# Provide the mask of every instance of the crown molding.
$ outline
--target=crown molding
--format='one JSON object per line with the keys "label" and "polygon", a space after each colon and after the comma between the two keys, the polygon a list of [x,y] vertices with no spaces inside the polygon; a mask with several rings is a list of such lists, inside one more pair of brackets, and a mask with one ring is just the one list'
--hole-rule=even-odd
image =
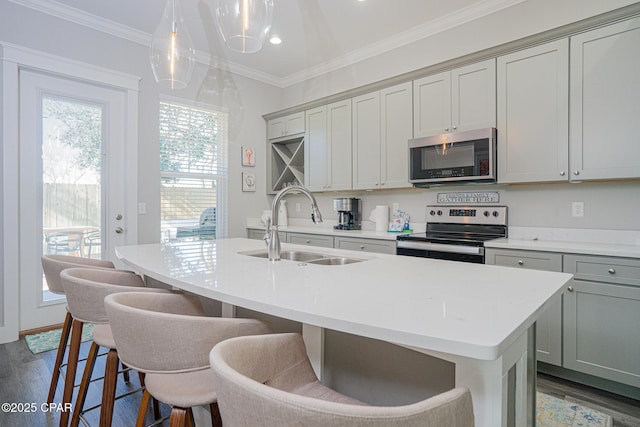
{"label": "crown molding", "polygon": [[282,79],[282,87],[290,86],[354,64],[431,36],[510,7],[523,2],[527,0],[485,0],[441,17],[431,20],[400,33],[346,54],[308,69],[292,74]]}

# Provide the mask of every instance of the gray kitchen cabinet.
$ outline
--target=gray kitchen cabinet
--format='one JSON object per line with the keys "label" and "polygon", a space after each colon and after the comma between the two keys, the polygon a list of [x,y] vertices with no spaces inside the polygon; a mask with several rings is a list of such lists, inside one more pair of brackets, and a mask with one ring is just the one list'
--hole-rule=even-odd
{"label": "gray kitchen cabinet", "polygon": [[351,100],[347,99],[306,111],[305,164],[305,186],[311,191],[334,191],[351,189],[352,146],[351,141],[352,136],[351,123]]}
{"label": "gray kitchen cabinet", "polygon": [[276,139],[304,133],[305,129],[305,112],[300,112],[277,118],[272,119],[267,122],[267,135],[268,139]]}
{"label": "gray kitchen cabinet", "polygon": [[[247,229],[247,237],[250,239],[262,240],[264,237],[266,232],[262,229]],[[280,231],[278,233],[281,242],[286,242],[286,232]]]}
{"label": "gray kitchen cabinet", "polygon": [[476,129],[496,126],[496,70],[495,59],[491,59],[419,79],[413,81],[413,99],[414,129],[413,133],[415,138],[451,132]]}
{"label": "gray kitchen cabinet", "polygon": [[337,236],[334,239],[334,247],[340,249],[388,254],[396,254],[396,242],[387,240],[377,239],[356,238]]}
{"label": "gray kitchen cabinet", "polygon": [[598,256],[564,255],[564,271],[575,274],[564,296],[564,353],[563,364],[566,368],[640,388],[640,260],[636,259]]}
{"label": "gray kitchen cabinet", "polygon": [[569,181],[568,150],[569,138],[569,104],[568,100],[569,84],[569,39],[559,40],[498,57],[497,62],[497,88],[498,182],[504,183]]}
{"label": "gray kitchen cabinet", "polygon": [[352,179],[353,189],[369,190],[374,189],[385,189],[411,187],[408,181],[408,140],[413,136],[412,125],[412,86],[411,81],[401,84],[352,98],[352,128],[353,132],[352,143],[353,150],[352,169]]}
{"label": "gray kitchen cabinet", "polygon": [[333,248],[333,244],[334,238],[331,236],[314,234],[300,233],[287,232],[286,241],[288,243],[298,244],[302,245],[322,247]]}
{"label": "gray kitchen cabinet", "polygon": [[[562,301],[558,301],[548,308],[546,312],[541,316],[536,325],[536,354],[537,360],[558,366],[562,366],[562,346],[563,342],[562,331]],[[562,271],[562,254],[545,252],[516,250],[508,250],[487,248],[485,254],[485,263],[495,265],[558,272]]]}
{"label": "gray kitchen cabinet", "polygon": [[640,17],[579,34],[571,37],[570,112],[570,152],[571,180],[640,178],[640,145],[638,141],[637,121],[640,116],[640,86],[638,78],[640,74],[640,56],[637,51],[640,44]]}

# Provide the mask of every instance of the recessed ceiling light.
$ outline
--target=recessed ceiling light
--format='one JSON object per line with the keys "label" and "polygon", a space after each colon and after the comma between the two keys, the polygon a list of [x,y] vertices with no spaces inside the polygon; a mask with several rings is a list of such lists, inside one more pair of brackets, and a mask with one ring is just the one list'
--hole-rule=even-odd
{"label": "recessed ceiling light", "polygon": [[272,35],[270,39],[270,43],[276,45],[281,44],[282,40],[276,35]]}

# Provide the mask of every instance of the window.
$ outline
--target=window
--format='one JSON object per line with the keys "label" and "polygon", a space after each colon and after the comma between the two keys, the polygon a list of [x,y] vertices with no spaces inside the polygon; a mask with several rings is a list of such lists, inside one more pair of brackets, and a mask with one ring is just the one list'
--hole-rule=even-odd
{"label": "window", "polygon": [[222,237],[226,234],[225,209],[227,178],[227,114],[193,105],[186,105],[163,99],[160,103],[159,123],[160,128],[161,223],[162,241],[190,237],[204,239]]}

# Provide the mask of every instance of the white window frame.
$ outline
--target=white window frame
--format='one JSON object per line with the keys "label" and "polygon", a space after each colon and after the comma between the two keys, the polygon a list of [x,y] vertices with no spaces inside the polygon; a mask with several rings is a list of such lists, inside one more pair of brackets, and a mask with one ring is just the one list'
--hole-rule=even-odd
{"label": "white window frame", "polygon": [[[220,149],[220,156],[223,160],[223,166],[217,168],[218,173],[214,174],[198,173],[187,173],[167,171],[160,170],[160,180],[165,177],[181,178],[204,179],[215,181],[217,190],[216,199],[216,238],[225,238],[227,235],[227,210],[228,178],[229,117],[226,109],[212,105],[170,96],[166,95],[160,95],[160,103],[168,103],[180,105],[186,107],[192,107],[218,113],[228,115],[225,119],[226,125],[225,134],[223,138],[223,145]],[[167,239],[163,235],[162,240]],[[160,124],[160,114],[159,116],[159,126]],[[163,222],[161,219],[161,229]]]}

